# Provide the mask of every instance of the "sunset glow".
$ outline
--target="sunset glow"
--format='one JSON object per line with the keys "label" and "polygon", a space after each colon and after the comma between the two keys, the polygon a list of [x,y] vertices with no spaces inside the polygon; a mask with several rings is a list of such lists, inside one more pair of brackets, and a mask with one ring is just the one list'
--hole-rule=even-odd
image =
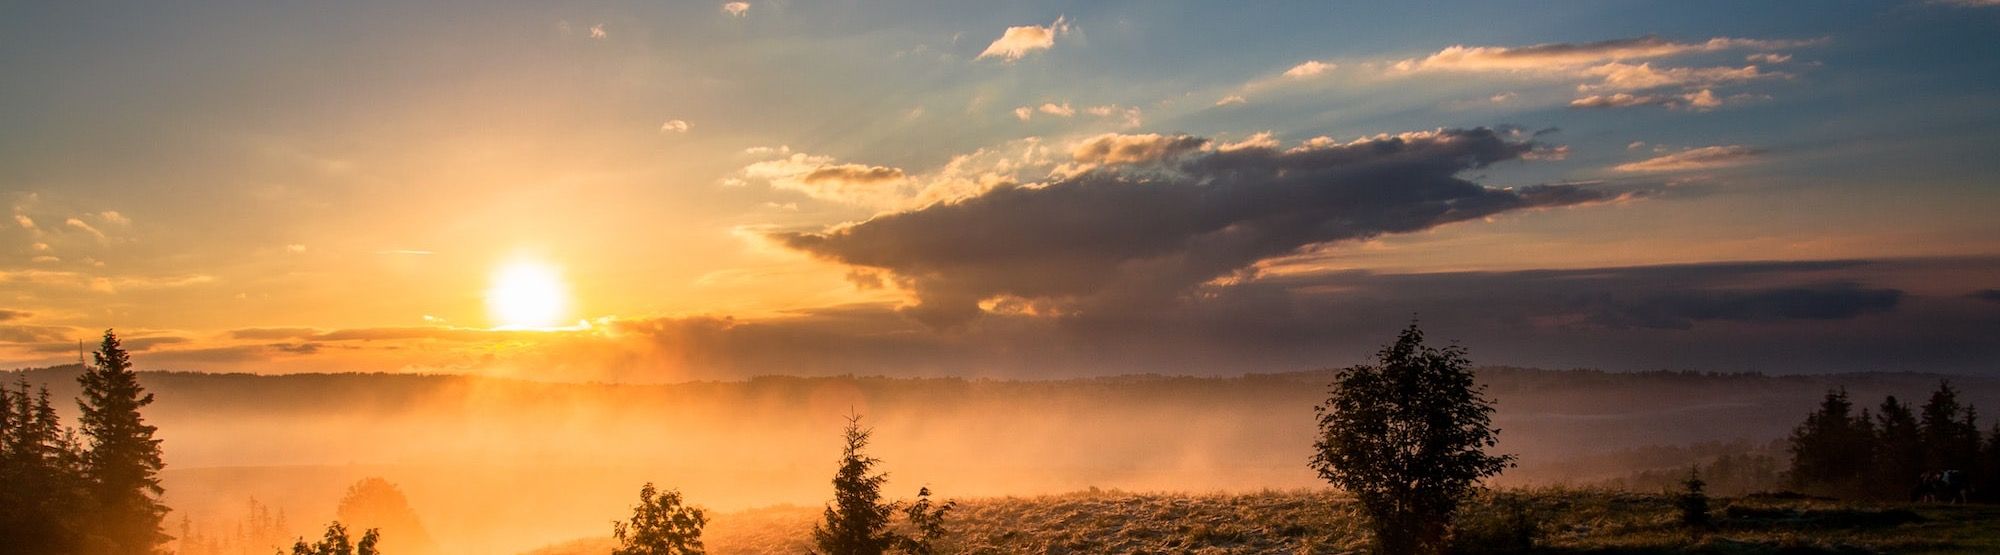
{"label": "sunset glow", "polygon": [[494,323],[502,329],[537,329],[550,328],[561,324],[569,308],[569,293],[557,269],[544,263],[523,260],[508,263],[496,269],[492,277],[492,284],[485,297]]}

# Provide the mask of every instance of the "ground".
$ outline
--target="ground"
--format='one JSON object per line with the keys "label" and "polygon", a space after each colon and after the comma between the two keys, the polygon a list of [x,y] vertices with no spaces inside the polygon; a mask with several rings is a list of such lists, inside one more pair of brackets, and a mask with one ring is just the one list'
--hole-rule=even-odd
{"label": "ground", "polygon": [[[1501,552],[1523,532],[1535,536],[1533,552],[1631,554],[1672,553],[2000,553],[2000,506],[1879,504],[1781,496],[1712,499],[1713,530],[1690,530],[1681,526],[1670,495],[1570,490],[1510,490],[1491,493],[1469,507],[1463,526],[1480,540],[1462,545],[1464,552]],[[1365,534],[1349,500],[1329,491],[1286,491],[1206,495],[1090,491],[1062,495],[964,500],[954,514],[947,553],[1204,553],[1353,553],[1365,550]],[[710,554],[806,553],[810,528],[819,517],[818,507],[778,507],[716,515],[705,536]],[[535,555],[607,554],[613,544],[605,538],[578,541],[531,552]]]}

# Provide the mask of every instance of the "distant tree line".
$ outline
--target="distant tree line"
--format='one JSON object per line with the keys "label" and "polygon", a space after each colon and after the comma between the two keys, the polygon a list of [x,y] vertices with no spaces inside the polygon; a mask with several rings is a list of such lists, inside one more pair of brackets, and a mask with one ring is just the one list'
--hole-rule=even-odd
{"label": "distant tree line", "polygon": [[45,554],[149,555],[170,538],[161,526],[168,508],[161,503],[160,472],[163,468],[160,440],[154,438],[155,427],[146,424],[139,411],[154,400],[137,381],[129,356],[112,330],[106,330],[94,361],[81,373],[80,429],[63,426],[45,386],[32,390],[24,377],[11,391],[0,387],[0,392],[0,480],[0,540],[11,552]]}
{"label": "distant tree line", "polygon": [[1875,410],[1857,409],[1843,389],[1830,390],[1819,405],[1793,432],[1787,445],[1792,458],[1789,474],[1791,486],[1807,492],[1842,497],[1888,500],[2000,501],[2000,422],[1982,436],[1975,407],[1960,402],[1957,390],[1946,380],[1921,407],[1916,408],[1889,395]]}

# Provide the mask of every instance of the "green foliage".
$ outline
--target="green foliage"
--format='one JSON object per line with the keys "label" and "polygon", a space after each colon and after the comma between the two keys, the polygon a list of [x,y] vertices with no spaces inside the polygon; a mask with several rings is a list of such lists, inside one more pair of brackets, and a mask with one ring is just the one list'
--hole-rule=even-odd
{"label": "green foliage", "polygon": [[1675,498],[1675,504],[1680,512],[1680,521],[1683,526],[1700,529],[1712,528],[1713,522],[1710,516],[1709,499],[1704,490],[1706,483],[1700,477],[1698,468],[1691,468],[1687,477],[1682,483],[1683,491]]}
{"label": "green foliage", "polygon": [[92,525],[110,544],[109,551],[120,554],[151,553],[169,538],[164,532],[161,523],[168,509],[157,499],[163,492],[158,475],[162,468],[160,440],[154,438],[156,428],[145,423],[139,411],[154,400],[139,383],[129,357],[112,330],[106,331],[93,365],[79,377],[83,397],[79,401],[82,429],[92,442],[86,462],[98,513]]}
{"label": "green foliage", "polygon": [[612,555],[699,555],[706,552],[701,538],[703,528],[708,520],[703,509],[684,506],[681,493],[676,489],[660,493],[651,482],[644,485],[640,493],[640,504],[634,507],[634,513],[630,522],[614,522],[614,536],[620,544]]}
{"label": "green foliage", "polygon": [[377,547],[380,537],[378,530],[370,529],[365,532],[358,543],[352,542],[344,525],[337,521],[330,524],[319,542],[308,543],[301,537],[292,548],[291,555],[382,555]]}
{"label": "green foliage", "polygon": [[1461,501],[1476,491],[1481,481],[1512,465],[1513,456],[1486,454],[1497,442],[1497,431],[1491,425],[1492,404],[1476,384],[1463,350],[1456,346],[1437,349],[1424,345],[1422,332],[1413,324],[1402,332],[1396,343],[1379,352],[1379,365],[1352,367],[1339,373],[1330,398],[1316,409],[1320,434],[1311,463],[1321,477],[1354,495],[1366,513],[1379,550],[1395,555],[1433,553],[1443,550]]}
{"label": "green foliage", "polygon": [[873,431],[860,427],[860,415],[849,416],[844,433],[845,442],[841,462],[833,481],[835,500],[824,509],[824,522],[813,529],[813,540],[822,555],[880,555],[896,544],[898,538],[888,530],[891,518],[897,508],[897,503],[882,501],[880,489],[887,480],[886,474],[872,473],[873,469],[880,461],[863,453]]}

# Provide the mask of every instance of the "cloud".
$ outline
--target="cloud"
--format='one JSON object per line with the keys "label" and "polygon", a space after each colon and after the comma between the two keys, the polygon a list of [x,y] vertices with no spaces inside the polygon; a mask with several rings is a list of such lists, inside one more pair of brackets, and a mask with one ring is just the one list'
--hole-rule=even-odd
{"label": "cloud", "polygon": [[1315,76],[1330,70],[1335,69],[1336,65],[1321,62],[1308,60],[1293,67],[1284,72],[1282,76],[1294,78],[1305,78]]}
{"label": "cloud", "polygon": [[1770,50],[1793,48],[1814,44],[1818,41],[1763,40],[1719,37],[1702,42],[1686,43],[1648,36],[1583,43],[1547,43],[1521,47],[1453,45],[1421,59],[1404,60],[1395,64],[1394,68],[1405,71],[1432,70],[1480,71],[1529,71],[1565,69],[1611,61],[1658,58],[1698,52],[1713,52],[1737,49]]}
{"label": "cloud", "polygon": [[588,31],[590,39],[604,39],[608,38],[608,34],[603,24],[595,24],[590,27]]}
{"label": "cloud", "polygon": [[82,220],[78,218],[69,218],[65,220],[65,225],[85,232],[101,240],[106,239],[106,234]]}
{"label": "cloud", "polygon": [[1008,62],[1016,61],[1035,51],[1052,48],[1057,37],[1067,35],[1072,28],[1064,17],[1060,17],[1049,26],[1020,26],[1010,27],[997,39],[978,55],[975,59],[998,58]]}
{"label": "cloud", "polygon": [[660,128],[660,132],[683,133],[690,131],[690,124],[684,120],[676,119],[671,119],[664,122]]}
{"label": "cloud", "polygon": [[1317,144],[1282,151],[1269,146],[1247,146],[1227,151],[1207,149],[1208,139],[1182,135],[1104,135],[1084,141],[1071,152],[1076,161],[1094,167],[1041,186],[999,186],[977,196],[890,214],[820,232],[775,233],[771,236],[785,246],[848,265],[886,271],[918,297],[909,314],[932,326],[954,326],[981,315],[980,302],[1004,297],[1055,303],[1054,310],[1082,310],[1124,303],[1165,303],[1201,283],[1247,269],[1253,263],[1315,245],[1417,231],[1512,211],[1607,200],[1603,193],[1568,185],[1492,189],[1458,178],[1458,173],[1521,157],[1538,146],[1483,127],[1385,135],[1342,144]]}
{"label": "cloud", "polygon": [[27,215],[16,213],[18,214],[14,214],[14,220],[21,228],[31,230],[37,229],[35,221]]}
{"label": "cloud", "polygon": [[428,256],[434,254],[434,251],[414,249],[389,249],[385,250],[378,250],[374,254],[393,256]]}
{"label": "cloud", "polygon": [[0,322],[5,322],[26,319],[34,314],[28,311],[8,309],[0,309]]}
{"label": "cloud", "polygon": [[1214,105],[1219,106],[1238,105],[1246,103],[1247,101],[1243,96],[1237,95],[1229,95],[1217,100]]}
{"label": "cloud", "polygon": [[1071,108],[1067,102],[1059,105],[1054,103],[1044,103],[1036,109],[1041,113],[1060,117],[1070,117],[1075,115],[1075,110]]}
{"label": "cloud", "polygon": [[794,153],[789,156],[749,164],[741,172],[745,179],[763,180],[775,189],[796,191],[818,199],[861,205],[887,204],[901,198],[907,184],[906,173],[898,168],[836,162],[832,157]]}
{"label": "cloud", "polygon": [[1695,148],[1667,154],[1644,160],[1614,166],[1615,170],[1629,172],[1654,172],[1700,170],[1738,166],[1753,162],[1764,154],[1763,150],[1741,145],[1725,145]]}
{"label": "cloud", "polygon": [[100,219],[107,223],[121,225],[129,225],[131,220],[117,211],[104,211],[97,214]]}
{"label": "cloud", "polygon": [[1775,64],[1779,64],[1788,62],[1792,59],[1792,55],[1779,53],[1753,53],[1745,57],[1746,61],[1754,63]]}
{"label": "cloud", "polygon": [[303,244],[288,244],[285,248],[286,251],[290,253],[302,253],[307,250],[307,246]]}
{"label": "cloud", "polygon": [[2000,289],[1985,289],[1975,292],[1970,295],[1971,298],[2000,303]]}
{"label": "cloud", "polygon": [[721,5],[722,12],[729,15],[737,17],[745,17],[751,6],[748,2],[739,2],[728,2]]}
{"label": "cloud", "polygon": [[1584,69],[1585,74],[1601,78],[1602,82],[1580,86],[1580,90],[1641,90],[1658,88],[1708,86],[1773,77],[1782,77],[1786,74],[1763,72],[1755,65],[1740,68],[1720,67],[1679,67],[1655,68],[1649,63],[1635,64],[1611,63]]}
{"label": "cloud", "polygon": [[1707,111],[1721,107],[1726,103],[1742,102],[1760,97],[1749,95],[1733,95],[1726,99],[1716,96],[1711,89],[1701,89],[1683,94],[1641,94],[1619,93],[1604,95],[1593,95],[1574,99],[1569,103],[1569,107],[1586,109],[1599,108],[1626,108],[1652,106],[1699,111]]}

